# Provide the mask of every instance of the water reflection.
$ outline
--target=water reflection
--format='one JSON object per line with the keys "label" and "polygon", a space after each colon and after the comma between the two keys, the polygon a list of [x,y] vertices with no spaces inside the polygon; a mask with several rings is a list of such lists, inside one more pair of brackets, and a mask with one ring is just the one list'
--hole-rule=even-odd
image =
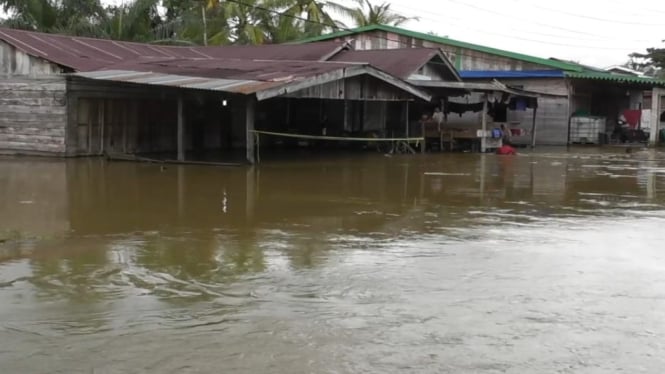
{"label": "water reflection", "polygon": [[[579,152],[540,150],[515,157],[469,154],[410,156],[357,155],[266,162],[254,167],[226,168],[110,163],[97,159],[50,160],[0,159],[0,321],[0,341],[19,341],[18,348],[42,350],[46,358],[55,348],[26,338],[27,334],[63,337],[80,334],[90,340],[68,341],[83,353],[91,340],[116,353],[123,346],[95,341],[98,336],[127,344],[147,344],[152,330],[165,329],[163,336],[178,341],[199,341],[204,352],[219,342],[211,333],[224,331],[232,342],[252,342],[254,348],[275,352],[281,373],[290,368],[288,344],[281,346],[274,332],[301,347],[331,347],[331,358],[354,356],[346,347],[379,344],[371,331],[381,329],[386,340],[426,344],[465,344],[463,331],[447,335],[433,328],[453,328],[435,315],[443,312],[460,317],[492,295],[487,284],[475,282],[501,269],[489,283],[510,282],[513,290],[535,282],[547,298],[572,289],[546,288],[566,277],[575,277],[576,258],[587,256],[584,244],[621,242],[620,230],[629,239],[636,228],[624,222],[614,229],[606,222],[628,217],[646,227],[662,224],[665,201],[665,153],[653,152],[646,158],[590,149]],[[236,361],[250,349],[227,346],[234,364],[225,369],[240,368],[246,372],[271,371],[269,363],[257,366]],[[413,319],[432,326],[419,340],[394,324],[409,325]],[[545,255],[559,273],[541,278],[531,270]],[[20,372],[19,350],[0,346],[0,354]],[[639,264],[659,264],[659,254],[648,252]],[[510,255],[515,248],[532,248],[536,253]],[[310,355],[335,367],[336,360],[322,358],[311,348]],[[375,359],[389,362],[390,355],[379,349]],[[401,347],[399,358],[409,360],[408,348]],[[473,339],[507,341],[505,336]],[[464,296],[446,294],[461,287]],[[478,372],[500,368],[493,363]],[[508,307],[493,299],[497,309]],[[598,237],[587,238],[588,232],[598,232]],[[551,258],[555,252],[569,257]],[[298,354],[293,363],[304,363]],[[512,324],[505,315],[501,323]],[[385,370],[396,372],[392,363]]]}
{"label": "water reflection", "polygon": [[[149,256],[187,256],[177,251],[179,237],[188,236],[196,238],[192,251],[205,262],[211,261],[216,246],[225,246],[219,231],[237,231],[243,238],[230,241],[249,248],[257,246],[261,230],[287,230],[295,233],[323,235],[342,232],[385,233],[390,226],[416,224],[430,213],[451,224],[471,210],[488,208],[540,212],[547,215],[593,204],[597,200],[639,204],[662,201],[664,169],[658,161],[633,160],[622,155],[545,153],[510,157],[487,155],[436,155],[421,157],[354,156],[320,160],[267,163],[254,168],[215,168],[195,166],[166,166],[125,163],[110,163],[95,159],[58,161],[5,159],[0,162],[0,184],[2,192],[0,224],[7,238],[19,231],[20,237],[44,239],[61,237],[80,238],[91,236],[114,239],[108,236],[150,233],[144,240],[146,262],[155,263]],[[290,240],[301,239],[292,247],[307,248],[307,239],[294,234]],[[174,258],[172,262],[188,266],[188,258]],[[88,251],[103,259],[104,248]],[[85,262],[85,257],[75,254],[75,258]],[[654,153],[656,160],[661,153]]]}

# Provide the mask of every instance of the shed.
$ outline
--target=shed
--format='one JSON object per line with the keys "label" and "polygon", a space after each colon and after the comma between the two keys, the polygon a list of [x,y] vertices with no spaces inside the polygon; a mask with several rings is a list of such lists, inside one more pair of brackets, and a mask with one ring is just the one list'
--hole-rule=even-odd
{"label": "shed", "polygon": [[[322,119],[326,118],[328,129],[343,131],[349,127],[362,131],[368,112],[361,110],[375,102],[400,108],[410,101],[431,99],[427,92],[366,63],[325,61],[348,47],[346,43],[328,42],[305,45],[281,45],[242,47],[172,47],[27,32],[0,28],[0,73],[6,77],[0,86],[0,151],[12,153],[37,153],[53,155],[94,155],[109,152],[136,153],[173,153],[175,158],[195,157],[210,150],[242,151],[242,159],[254,160],[252,131],[256,128],[319,133]],[[378,128],[386,127],[386,115],[372,120]],[[354,107],[350,103],[364,103]]]}

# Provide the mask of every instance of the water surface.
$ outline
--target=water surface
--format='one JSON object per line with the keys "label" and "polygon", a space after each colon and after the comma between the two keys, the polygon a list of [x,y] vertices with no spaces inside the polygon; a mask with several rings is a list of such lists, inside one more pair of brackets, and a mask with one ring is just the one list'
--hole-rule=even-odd
{"label": "water surface", "polygon": [[471,154],[442,154],[391,157],[375,154],[334,155],[267,160],[257,167],[166,166],[85,159],[64,160],[0,158],[0,373],[378,373],[660,373],[665,362],[665,152],[649,151],[626,155],[619,150],[581,149],[544,149],[514,157]]}

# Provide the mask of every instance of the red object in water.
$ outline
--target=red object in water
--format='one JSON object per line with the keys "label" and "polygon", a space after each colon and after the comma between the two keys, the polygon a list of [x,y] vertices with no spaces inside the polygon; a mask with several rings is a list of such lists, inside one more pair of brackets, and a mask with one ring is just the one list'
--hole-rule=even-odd
{"label": "red object in water", "polygon": [[497,149],[496,153],[499,155],[516,155],[516,149],[508,145],[502,145],[501,147]]}

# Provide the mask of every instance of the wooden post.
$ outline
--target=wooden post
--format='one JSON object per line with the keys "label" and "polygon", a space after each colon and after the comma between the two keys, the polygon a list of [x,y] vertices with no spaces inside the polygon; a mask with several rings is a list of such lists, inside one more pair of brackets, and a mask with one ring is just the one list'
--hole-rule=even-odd
{"label": "wooden post", "polygon": [[479,189],[480,189],[479,193],[481,201],[481,203],[484,199],[484,196],[486,180],[486,157],[485,155],[481,155],[480,164],[480,184]]}
{"label": "wooden post", "polygon": [[177,106],[177,161],[185,161],[184,136],[184,117],[183,98],[181,93],[178,97]]}
{"label": "wooden post", "polygon": [[409,101],[405,101],[405,137],[408,138],[409,136]]}
{"label": "wooden post", "polygon": [[255,120],[256,99],[254,96],[246,97],[245,108],[245,125],[246,153],[246,157],[247,161],[251,164],[255,164],[255,142],[253,130],[254,130]]}
{"label": "wooden post", "polygon": [[121,101],[123,110],[122,139],[122,145],[123,153],[127,154],[128,150],[128,143],[127,139],[128,135],[128,128],[130,119],[132,115],[133,101],[126,100]]}
{"label": "wooden post", "polygon": [[65,141],[66,143],[66,156],[72,156],[77,155],[80,147],[80,142],[78,130],[78,125],[79,121],[78,116],[79,108],[78,110],[79,100],[77,96],[68,92],[66,95],[67,105],[67,125]]}
{"label": "wooden post", "polygon": [[[93,123],[94,123],[93,119],[92,106],[93,100],[89,100],[87,107],[87,153],[88,155],[92,154],[92,137]],[[94,101],[97,105],[96,104],[97,114],[99,110],[99,99]]]}
{"label": "wooden post", "polygon": [[480,148],[481,153],[485,153],[486,151],[486,142],[487,120],[487,114],[486,116],[487,110],[488,95],[486,92],[483,98],[483,109],[481,115],[481,128],[482,132],[481,141],[481,150]]}
{"label": "wooden post", "polygon": [[255,135],[256,145],[256,162],[259,163],[260,163],[260,134],[256,133]]}
{"label": "wooden post", "polygon": [[537,106],[534,106],[533,111],[532,123],[531,136],[531,149],[535,148],[536,142],[536,120],[537,110]]}
{"label": "wooden post", "polygon": [[105,149],[104,145],[105,141],[105,108],[106,100],[102,99],[98,114],[99,118],[100,134],[100,147],[99,154],[104,154]]}
{"label": "wooden post", "polygon": [[665,108],[662,107],[662,102],[661,97],[665,94],[665,90],[657,88],[652,89],[651,107],[650,130],[650,134],[649,145],[654,146],[658,144],[660,128],[660,114]]}
{"label": "wooden post", "polygon": [[349,100],[345,99],[344,100],[344,121],[343,125],[344,131],[350,131],[349,116]]}

